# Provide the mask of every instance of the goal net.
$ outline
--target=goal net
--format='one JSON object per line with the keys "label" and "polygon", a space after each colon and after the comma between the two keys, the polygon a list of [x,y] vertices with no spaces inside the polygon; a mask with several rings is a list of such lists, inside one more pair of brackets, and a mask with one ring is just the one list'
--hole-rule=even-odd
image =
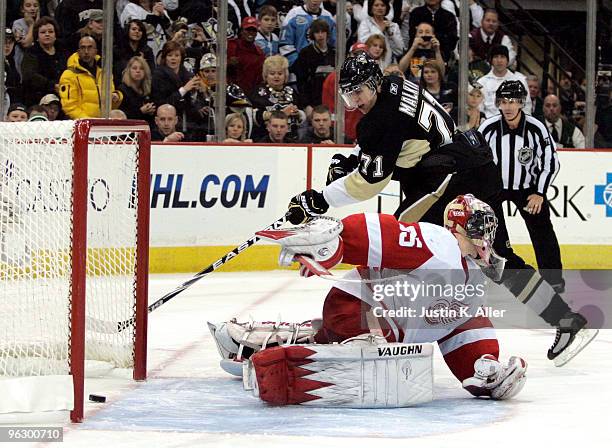
{"label": "goal net", "polygon": [[100,373],[114,368],[133,369],[133,379],[144,379],[146,375],[146,326],[147,304],[149,163],[150,140],[148,127],[140,122],[105,120],[79,120],[50,122],[0,123],[0,398],[0,413],[70,410],[72,421],[81,421],[83,413],[83,385],[85,372],[91,370]]}

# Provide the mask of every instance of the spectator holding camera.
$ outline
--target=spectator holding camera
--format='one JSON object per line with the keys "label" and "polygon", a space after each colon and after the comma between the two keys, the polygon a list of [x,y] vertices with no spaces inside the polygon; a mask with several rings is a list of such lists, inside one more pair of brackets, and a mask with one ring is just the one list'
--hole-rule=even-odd
{"label": "spectator holding camera", "polygon": [[200,68],[199,63],[203,56],[208,53],[203,28],[198,25],[188,26],[185,21],[180,20],[173,23],[169,31],[169,36],[170,40],[179,43],[185,50],[185,57],[183,61],[184,67],[192,74],[197,74]]}
{"label": "spectator holding camera", "polygon": [[197,120],[197,115],[192,105],[192,95],[201,85],[200,77],[194,76],[185,69],[183,62],[185,51],[183,47],[178,43],[174,41],[169,41],[164,46],[160,53],[159,64],[153,73],[152,80],[152,97],[153,101],[158,107],[164,104],[169,104],[175,107],[177,114],[182,117],[183,130],[186,130],[188,121]]}
{"label": "spectator holding camera", "polygon": [[410,48],[407,53],[403,56],[399,62],[399,67],[406,75],[408,79],[419,84],[422,74],[423,63],[428,60],[435,60],[442,68],[446,67],[442,56],[440,43],[435,35],[433,26],[430,23],[424,22],[417,25],[415,35]]}
{"label": "spectator holding camera", "polygon": [[545,97],[543,104],[544,122],[550,133],[558,148],[568,148],[585,149],[585,138],[580,129],[561,114],[561,104],[559,98],[552,94]]}
{"label": "spectator holding camera", "polygon": [[417,29],[418,25],[425,22],[430,24],[436,31],[436,37],[439,41],[441,53],[444,61],[448,61],[455,48],[458,41],[457,26],[457,21],[454,15],[441,7],[441,0],[425,0],[425,4],[411,11],[409,20],[410,28],[410,39],[412,42],[417,34]]}
{"label": "spectator holding camera", "polygon": [[254,109],[255,125],[254,134],[255,138],[265,135],[267,124],[274,111],[281,111],[288,117],[289,135],[290,139],[295,140],[298,135],[298,129],[306,119],[306,114],[298,108],[297,104],[299,103],[298,96],[295,90],[287,84],[289,73],[288,69],[289,65],[288,61],[285,57],[278,55],[267,57],[263,65],[262,74],[266,84],[257,87],[251,94],[251,100]]}
{"label": "spectator holding camera", "polygon": [[360,23],[358,30],[358,41],[365,43],[371,35],[383,35],[386,50],[382,70],[393,61],[394,57],[399,57],[403,54],[404,48],[402,37],[398,24],[390,21],[386,17],[390,10],[390,0],[374,0],[368,2],[368,17]]}

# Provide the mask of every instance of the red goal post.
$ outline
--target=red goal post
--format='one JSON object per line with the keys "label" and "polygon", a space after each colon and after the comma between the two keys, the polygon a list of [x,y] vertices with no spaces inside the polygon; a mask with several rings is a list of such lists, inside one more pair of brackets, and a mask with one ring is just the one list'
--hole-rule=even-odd
{"label": "red goal post", "polygon": [[[145,380],[146,374],[150,156],[150,131],[145,121],[88,119],[73,121],[16,123],[0,123],[0,277],[3,281],[0,298],[0,395],[5,394],[0,405],[0,413],[41,411],[67,409],[73,422],[82,421],[84,404],[84,380],[87,370],[132,369],[134,380]],[[123,331],[102,331],[91,322],[115,323],[130,319],[134,323]],[[20,396],[12,396],[10,392],[17,389],[29,391]]]}

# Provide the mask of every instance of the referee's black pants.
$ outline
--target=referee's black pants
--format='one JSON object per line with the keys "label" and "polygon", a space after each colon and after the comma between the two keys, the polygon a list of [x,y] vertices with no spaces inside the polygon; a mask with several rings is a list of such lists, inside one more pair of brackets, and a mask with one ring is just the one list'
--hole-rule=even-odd
{"label": "referee's black pants", "polygon": [[562,277],[562,265],[559,244],[551,222],[549,205],[548,200],[544,197],[540,213],[536,214],[531,214],[523,209],[528,203],[528,196],[536,192],[532,190],[502,190],[500,197],[502,202],[509,201],[513,203],[517,208],[527,227],[535,253],[537,264],[543,278],[552,285],[561,285],[564,283]]}

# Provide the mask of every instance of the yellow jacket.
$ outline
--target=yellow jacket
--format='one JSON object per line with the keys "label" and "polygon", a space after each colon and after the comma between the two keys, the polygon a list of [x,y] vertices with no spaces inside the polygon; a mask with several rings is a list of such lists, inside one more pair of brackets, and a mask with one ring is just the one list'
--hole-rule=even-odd
{"label": "yellow jacket", "polygon": [[[102,70],[99,66],[100,56],[96,56],[96,74],[95,78],[91,73],[80,64],[78,53],[74,53],[68,58],[67,65],[68,68],[62,73],[60,80],[60,93],[62,108],[66,115],[71,119],[86,118],[99,118],[101,115],[102,101],[101,95],[102,89]],[[120,91],[116,91],[112,79],[111,81],[111,91],[119,96],[119,101],[112,101],[112,107],[117,108],[121,103],[123,96]]]}

